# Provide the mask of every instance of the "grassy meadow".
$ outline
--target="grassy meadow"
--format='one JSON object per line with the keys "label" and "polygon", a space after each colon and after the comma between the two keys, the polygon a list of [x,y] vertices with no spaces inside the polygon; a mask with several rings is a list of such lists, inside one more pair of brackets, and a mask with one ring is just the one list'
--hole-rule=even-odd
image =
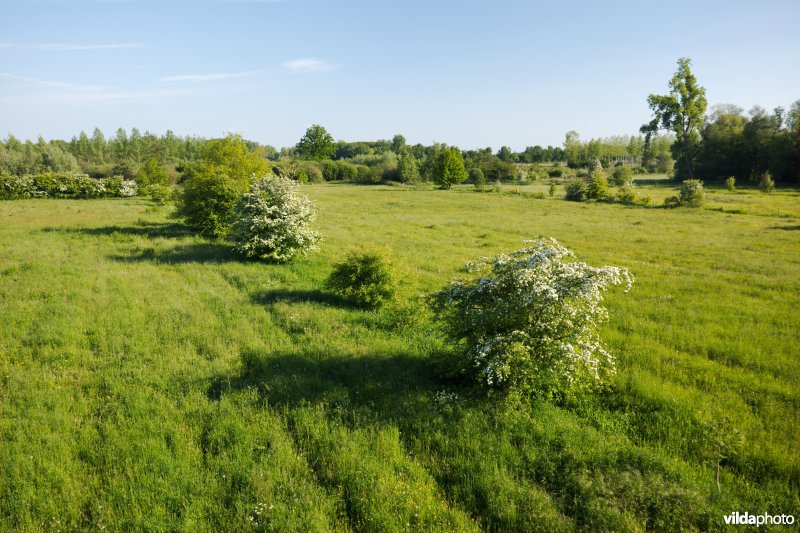
{"label": "grassy meadow", "polygon": [[[324,236],[319,252],[288,265],[266,265],[240,259],[227,243],[202,239],[167,217],[171,209],[141,199],[0,201],[0,530],[472,531],[703,530],[743,529],[724,525],[723,516],[735,512],[800,515],[798,490],[800,381],[800,194],[790,189],[774,192],[709,190],[705,209],[669,209],[566,202],[559,198],[533,198],[548,185],[508,186],[503,193],[476,193],[466,187],[445,191],[329,184],[303,187],[320,208],[316,226]],[[610,318],[600,332],[618,361],[618,371],[608,392],[566,406],[539,402],[523,409],[504,408],[441,376],[435,362],[445,350],[424,310],[413,311],[417,296],[438,289],[471,259],[516,249],[532,235],[552,236],[590,264],[625,266],[637,277],[632,292],[612,291],[607,300]],[[371,312],[354,309],[321,288],[333,262],[364,243],[388,244],[405,268],[408,306]],[[639,188],[657,202],[677,191],[672,183],[653,181]]]}

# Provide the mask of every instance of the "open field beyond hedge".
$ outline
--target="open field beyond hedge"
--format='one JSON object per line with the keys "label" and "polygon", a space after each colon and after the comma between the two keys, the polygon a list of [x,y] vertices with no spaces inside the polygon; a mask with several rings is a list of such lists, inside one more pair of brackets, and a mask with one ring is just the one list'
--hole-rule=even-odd
{"label": "open field beyond hedge", "polygon": [[[325,236],[319,252],[287,266],[242,261],[225,242],[203,240],[167,217],[170,209],[139,199],[0,201],[0,530],[505,530],[667,530],[724,529],[723,515],[740,512],[800,515],[798,491],[798,410],[800,406],[800,193],[709,190],[706,208],[670,210],[533,198],[546,184],[481,194],[466,188],[443,191],[343,185],[304,186],[321,211],[316,226]],[[619,365],[611,391],[577,404],[505,409],[438,375],[433,359],[444,350],[425,313],[355,310],[321,288],[333,262],[364,243],[388,244],[405,266],[410,296],[436,291],[470,259],[516,249],[533,234],[554,237],[590,264],[626,266],[637,278],[632,292],[612,291],[607,301],[610,317],[601,332]],[[675,191],[671,184],[653,182],[638,189],[658,202]],[[715,442],[732,442],[717,489]]]}

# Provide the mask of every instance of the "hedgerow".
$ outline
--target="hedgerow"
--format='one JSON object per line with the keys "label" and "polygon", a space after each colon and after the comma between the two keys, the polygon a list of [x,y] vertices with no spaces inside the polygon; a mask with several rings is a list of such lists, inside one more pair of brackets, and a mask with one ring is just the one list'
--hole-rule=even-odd
{"label": "hedgerow", "polygon": [[118,176],[107,178],[96,179],[84,174],[73,174],[43,173],[43,174],[19,176],[4,174],[0,175],[0,199],[53,198],[82,198],[125,197],[135,196],[139,193],[136,183]]}

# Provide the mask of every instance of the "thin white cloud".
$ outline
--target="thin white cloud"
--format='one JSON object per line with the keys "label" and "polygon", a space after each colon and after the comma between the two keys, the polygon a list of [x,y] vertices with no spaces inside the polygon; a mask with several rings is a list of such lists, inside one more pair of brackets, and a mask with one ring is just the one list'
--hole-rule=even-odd
{"label": "thin white cloud", "polygon": [[64,89],[78,91],[97,93],[108,90],[107,86],[74,83],[39,79],[2,72],[0,72],[0,78],[4,78],[38,86]]}
{"label": "thin white cloud", "polygon": [[0,49],[26,50],[45,51],[78,51],[101,50],[128,49],[146,48],[148,46],[144,43],[120,43],[98,44],[75,44],[53,43],[0,43]]}
{"label": "thin white cloud", "polygon": [[186,93],[173,90],[120,90],[109,86],[77,83],[40,79],[3,72],[0,72],[0,78],[14,81],[26,86],[26,94],[11,98],[27,100],[57,102],[84,102],[126,100],[178,96]]}
{"label": "thin white cloud", "polygon": [[294,72],[328,72],[337,69],[339,66],[335,64],[322,60],[314,58],[301,58],[285,62],[282,65],[284,69]]}
{"label": "thin white cloud", "polygon": [[184,82],[195,82],[214,81],[248,77],[259,74],[263,71],[243,71],[245,72],[225,73],[199,74],[183,75],[177,75],[160,78],[156,81],[167,83]]}

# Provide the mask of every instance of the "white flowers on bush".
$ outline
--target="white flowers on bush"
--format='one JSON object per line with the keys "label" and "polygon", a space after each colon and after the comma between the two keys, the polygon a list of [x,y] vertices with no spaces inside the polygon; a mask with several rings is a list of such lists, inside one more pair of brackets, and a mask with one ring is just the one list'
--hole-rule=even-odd
{"label": "white flowers on bush", "polygon": [[574,255],[553,239],[537,238],[526,242],[527,247],[483,262],[466,264],[469,270],[481,274],[474,280],[456,278],[429,298],[429,303],[448,340],[458,346],[463,357],[458,360],[458,370],[471,375],[480,382],[492,388],[546,396],[560,395],[568,389],[588,387],[601,382],[614,370],[614,358],[602,346],[596,328],[608,315],[601,303],[604,290],[613,285],[624,285],[628,291],[634,280],[627,269],[611,266],[593,267],[581,262],[566,261]]}
{"label": "white flowers on bush", "polygon": [[237,250],[249,257],[275,262],[285,262],[314,249],[320,238],[319,234],[309,227],[315,217],[314,206],[308,198],[299,192],[299,185],[292,179],[271,176],[255,182],[250,192],[242,196],[236,205],[236,221],[233,226],[232,235]]}

